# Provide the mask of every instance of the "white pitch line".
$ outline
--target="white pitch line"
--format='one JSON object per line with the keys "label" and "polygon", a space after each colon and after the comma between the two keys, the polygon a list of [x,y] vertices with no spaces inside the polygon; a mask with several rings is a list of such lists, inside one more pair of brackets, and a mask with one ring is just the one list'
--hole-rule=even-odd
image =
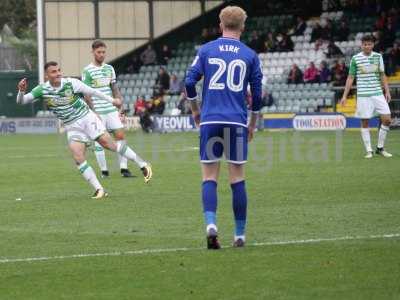
{"label": "white pitch line", "polygon": [[[95,257],[118,256],[130,256],[152,254],[165,253],[184,252],[205,250],[202,248],[162,248],[160,249],[148,249],[127,251],[123,251],[100,253],[76,254],[72,255],[50,256],[23,258],[6,258],[0,259],[0,264],[23,262],[47,261],[80,258]],[[272,246],[283,245],[309,244],[333,241],[359,240],[400,238],[400,233],[395,233],[393,234],[374,235],[366,236],[347,236],[328,238],[305,239],[301,240],[274,241],[268,242],[257,242],[246,245],[248,247]],[[222,248],[230,248],[233,246],[225,246]]]}

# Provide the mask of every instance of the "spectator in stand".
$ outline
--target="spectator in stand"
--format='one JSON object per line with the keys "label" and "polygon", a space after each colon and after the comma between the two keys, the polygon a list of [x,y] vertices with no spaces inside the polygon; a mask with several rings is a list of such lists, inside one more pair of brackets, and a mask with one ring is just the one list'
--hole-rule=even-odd
{"label": "spectator in stand", "polygon": [[139,96],[135,103],[134,108],[134,114],[138,116],[140,116],[145,113],[146,109],[146,101],[145,101],[143,96]]}
{"label": "spectator in stand", "polygon": [[166,65],[172,56],[172,53],[169,47],[169,46],[164,44],[161,50],[160,57],[160,62],[162,65]]}
{"label": "spectator in stand", "polygon": [[219,27],[214,27],[210,29],[209,32],[210,40],[214,40],[218,38],[221,34],[220,33]]}
{"label": "spectator in stand", "polygon": [[384,42],[382,38],[382,32],[380,31],[378,31],[373,33],[373,37],[375,38],[375,44],[373,50],[374,51],[379,53],[383,53],[385,50],[385,46]]}
{"label": "spectator in stand", "polygon": [[298,64],[293,64],[288,76],[287,83],[290,84],[296,84],[303,83],[303,74],[302,72],[297,65]]}
{"label": "spectator in stand", "polygon": [[140,56],[140,59],[143,65],[147,66],[148,65],[152,65],[156,64],[157,60],[157,56],[156,53],[152,47],[151,44],[148,44],[147,48],[142,53]]}
{"label": "spectator in stand", "polygon": [[284,52],[293,51],[294,46],[293,42],[289,36],[285,34],[280,33],[277,37],[277,42],[276,51],[280,52]]}
{"label": "spectator in stand", "polygon": [[175,74],[172,74],[170,81],[169,90],[169,94],[174,95],[180,95],[183,90],[183,82],[180,80],[178,78]]}
{"label": "spectator in stand", "polygon": [[393,26],[397,32],[398,28],[399,30],[399,17],[400,11],[394,7],[392,7],[389,12],[388,22],[394,23],[393,24]]}
{"label": "spectator in stand", "polygon": [[180,100],[179,103],[177,107],[183,115],[188,114],[192,114],[191,107],[190,101],[188,101],[185,93],[183,91],[180,96]]}
{"label": "spectator in stand", "polygon": [[313,62],[310,62],[310,63],[309,67],[305,70],[304,75],[304,82],[307,83],[316,83],[319,81],[318,74],[318,70]]}
{"label": "spectator in stand", "polygon": [[152,104],[152,113],[155,114],[162,115],[165,109],[165,102],[162,94],[159,94],[153,99]]}
{"label": "spectator in stand", "polygon": [[320,39],[322,38],[318,39],[315,41],[315,45],[314,50],[317,51],[321,50],[324,46],[324,43],[322,39]]}
{"label": "spectator in stand", "polygon": [[332,79],[331,72],[329,69],[328,65],[326,61],[322,61],[320,64],[320,68],[318,71],[319,82],[322,83],[329,83],[331,80]]}
{"label": "spectator in stand", "polygon": [[125,69],[127,73],[138,73],[140,68],[142,64],[138,56],[137,55],[133,55],[130,61],[128,61],[126,69]]}
{"label": "spectator in stand", "polygon": [[362,6],[360,10],[361,11],[361,15],[365,17],[374,15],[376,11],[376,6],[375,1],[365,0],[364,0]]}
{"label": "spectator in stand", "polygon": [[324,40],[325,41],[330,40],[332,37],[333,28],[332,27],[332,22],[328,19],[322,19],[321,22],[320,38]]}
{"label": "spectator in stand", "polygon": [[274,99],[271,93],[264,89],[262,92],[262,99],[261,104],[262,102],[262,107],[267,106],[265,107],[269,107],[273,105],[274,103]]}
{"label": "spectator in stand", "polygon": [[145,105],[144,109],[139,113],[140,120],[140,124],[142,128],[143,131],[147,133],[152,132],[154,125],[153,126],[153,121],[151,117],[152,103],[151,99],[148,100],[150,101],[144,101]]}
{"label": "spectator in stand", "polygon": [[264,47],[266,52],[271,52],[275,51],[276,47],[276,40],[273,33],[271,32],[269,32],[265,41],[264,42]]}
{"label": "spectator in stand", "polygon": [[253,49],[256,53],[260,53],[262,51],[261,46],[261,41],[256,30],[255,29],[252,33],[250,42],[249,43],[249,47]]}
{"label": "spectator in stand", "polygon": [[387,62],[386,67],[385,69],[388,76],[394,75],[396,73],[396,69],[400,66],[400,48],[398,44],[399,43],[394,43],[393,47],[392,48],[388,50],[387,54],[384,55],[386,62]]}
{"label": "spectator in stand", "polygon": [[331,40],[328,45],[326,54],[328,58],[333,58],[343,56],[343,54],[341,50],[335,43],[333,40]]}
{"label": "spectator in stand", "polygon": [[382,11],[380,15],[375,24],[375,29],[379,31],[379,30],[383,30],[386,24],[387,16],[385,11]]}
{"label": "spectator in stand", "polygon": [[347,78],[348,73],[348,69],[345,65],[343,61],[339,62],[337,61],[332,69],[332,80],[334,85],[337,86],[344,86]]}
{"label": "spectator in stand", "polygon": [[157,78],[156,81],[155,87],[157,90],[156,94],[164,94],[165,92],[165,91],[169,90],[170,84],[170,77],[168,73],[165,69],[164,67],[160,67],[159,73]]}
{"label": "spectator in stand", "polygon": [[203,28],[201,35],[200,42],[202,44],[204,44],[212,40],[210,36],[209,31],[207,28]]}
{"label": "spectator in stand", "polygon": [[293,35],[296,36],[303,35],[305,30],[307,26],[305,20],[304,22],[304,18],[300,16],[298,16],[297,19],[297,23],[295,27]]}
{"label": "spectator in stand", "polygon": [[387,22],[387,23],[383,31],[383,39],[382,37],[383,43],[385,48],[392,46],[395,40],[396,32],[393,22]]}
{"label": "spectator in stand", "polygon": [[317,22],[314,26],[314,27],[311,34],[311,41],[309,42],[314,42],[318,39],[322,38],[322,29],[321,25]]}
{"label": "spectator in stand", "polygon": [[334,36],[334,40],[339,41],[347,41],[350,33],[350,29],[347,24],[343,19],[340,23],[339,27],[335,28],[337,29],[333,31],[335,32]]}

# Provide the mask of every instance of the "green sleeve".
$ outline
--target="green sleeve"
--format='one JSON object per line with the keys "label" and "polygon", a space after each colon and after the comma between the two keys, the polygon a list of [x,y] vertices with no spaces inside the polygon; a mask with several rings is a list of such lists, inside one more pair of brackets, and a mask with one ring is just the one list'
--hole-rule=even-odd
{"label": "green sleeve", "polygon": [[351,59],[349,71],[349,75],[354,76],[356,76],[357,70],[356,60],[354,58],[354,57]]}
{"label": "green sleeve", "polygon": [[35,87],[31,92],[31,93],[35,99],[38,99],[42,97],[43,95],[43,89],[41,85],[39,85]]}
{"label": "green sleeve", "polygon": [[82,74],[82,82],[83,82],[87,85],[91,87],[92,85],[92,78],[90,74],[87,70],[84,70]]}

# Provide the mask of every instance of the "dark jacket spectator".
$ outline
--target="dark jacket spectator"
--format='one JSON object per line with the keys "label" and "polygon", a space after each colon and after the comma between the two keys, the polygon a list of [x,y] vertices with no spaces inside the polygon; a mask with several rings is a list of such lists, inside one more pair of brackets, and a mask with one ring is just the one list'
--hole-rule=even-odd
{"label": "dark jacket spectator", "polygon": [[163,45],[160,55],[160,62],[162,65],[166,65],[172,56],[172,54],[170,48],[169,49],[168,45]]}
{"label": "dark jacket spectator", "polygon": [[383,43],[385,48],[391,47],[390,46],[394,43],[396,35],[396,31],[393,25],[393,23],[387,23],[383,31]]}
{"label": "dark jacket spectator", "polygon": [[331,81],[331,72],[328,67],[328,64],[324,61],[323,60],[320,64],[320,69],[318,70],[319,80],[320,83],[327,83]]}
{"label": "dark jacket spectator", "polygon": [[219,27],[214,27],[210,29],[209,30],[209,34],[210,40],[212,40],[217,39],[220,35],[220,31]]}
{"label": "dark jacket spectator", "polygon": [[307,26],[304,20],[301,16],[298,16],[297,18],[297,22],[293,35],[298,36],[303,34]]}
{"label": "dark jacket spectator", "polygon": [[336,62],[336,63],[332,69],[332,80],[334,85],[337,86],[344,86],[347,78],[348,73],[348,69],[345,65],[344,62]]}
{"label": "dark jacket spectator", "polygon": [[320,24],[318,23],[317,22],[314,26],[314,27],[311,34],[311,42],[315,42],[318,39],[322,38],[322,28]]}
{"label": "dark jacket spectator", "polygon": [[156,64],[157,60],[157,56],[156,53],[150,44],[149,44],[146,49],[147,50],[144,50],[140,56],[141,62],[142,60],[143,65],[152,65]]}
{"label": "dark jacket spectator", "polygon": [[261,102],[262,106],[265,106],[269,107],[273,105],[274,103],[274,99],[272,95],[272,94],[265,90],[262,93],[262,98]]}
{"label": "dark jacket spectator", "polygon": [[378,32],[374,32],[373,35],[375,39],[375,43],[374,46],[373,51],[380,53],[383,53],[385,50],[385,46],[384,41],[382,37],[383,35],[381,31],[376,31]]}
{"label": "dark jacket spectator", "polygon": [[212,40],[211,35],[210,37],[209,30],[207,28],[203,28],[202,31],[200,41],[201,44],[204,44]]}
{"label": "dark jacket spectator", "polygon": [[166,70],[162,67],[161,67],[159,71],[159,74],[156,80],[156,88],[158,88],[158,93],[162,94],[166,91],[169,90],[170,84],[170,77]]}
{"label": "dark jacket spectator", "polygon": [[296,84],[303,83],[303,74],[302,72],[296,64],[293,64],[288,76],[287,83],[290,84]]}
{"label": "dark jacket spectator", "polygon": [[387,52],[384,56],[386,63],[386,74],[390,76],[395,74],[396,70],[400,65],[400,48],[398,44],[399,43],[394,43],[393,47]]}
{"label": "dark jacket spectator", "polygon": [[309,67],[305,70],[304,75],[304,82],[307,83],[315,83],[319,81],[318,76],[318,70],[313,62],[310,62],[310,63]]}
{"label": "dark jacket spectator", "polygon": [[[154,127],[153,121],[151,117],[151,113],[149,109],[146,108],[142,114],[140,116],[140,124],[142,128],[143,131],[147,133],[152,132],[152,131]],[[146,105],[147,107],[147,103],[146,101]]]}
{"label": "dark jacket spectator", "polygon": [[332,23],[329,19],[327,20],[322,20],[321,28],[320,33],[320,38],[326,41],[331,39],[333,31]]}
{"label": "dark jacket spectator", "polygon": [[139,116],[143,114],[146,110],[146,101],[145,101],[143,96],[139,96],[135,103],[134,108],[134,114]]}
{"label": "dark jacket spectator", "polygon": [[251,39],[249,43],[249,47],[253,49],[256,53],[260,53],[262,50],[262,43],[258,35],[257,31],[253,31],[252,34]]}
{"label": "dark jacket spectator", "polygon": [[337,41],[347,41],[350,33],[350,29],[345,21],[341,21],[339,26],[334,30],[335,34],[334,35],[334,39]]}
{"label": "dark jacket spectator", "polygon": [[334,41],[330,41],[328,45],[326,54],[328,58],[332,58],[340,56],[343,56],[343,54],[340,48],[336,45]]}
{"label": "dark jacket spectator", "polygon": [[165,109],[165,102],[162,95],[158,95],[160,96],[154,98],[152,102],[152,112],[153,114],[157,114],[162,115]]}
{"label": "dark jacket spectator", "polygon": [[270,52],[271,52],[275,51],[277,42],[275,38],[273,33],[271,32],[269,32],[264,42],[264,47],[265,51]]}
{"label": "dark jacket spectator", "polygon": [[181,112],[181,114],[191,114],[191,108],[190,101],[187,100],[185,93],[182,92],[181,94],[179,103],[177,107]]}
{"label": "dark jacket spectator", "polygon": [[285,34],[279,34],[277,37],[277,42],[276,51],[283,52],[293,51],[294,46],[293,42],[289,36]]}
{"label": "dark jacket spectator", "polygon": [[183,89],[183,84],[181,80],[180,81],[174,73],[171,77],[170,82],[169,89],[169,93],[175,95],[177,95],[181,93]]}
{"label": "dark jacket spectator", "polygon": [[125,70],[126,70],[127,73],[135,73],[139,72],[140,66],[141,68],[142,63],[137,55],[133,55],[129,61],[127,62],[127,66]]}

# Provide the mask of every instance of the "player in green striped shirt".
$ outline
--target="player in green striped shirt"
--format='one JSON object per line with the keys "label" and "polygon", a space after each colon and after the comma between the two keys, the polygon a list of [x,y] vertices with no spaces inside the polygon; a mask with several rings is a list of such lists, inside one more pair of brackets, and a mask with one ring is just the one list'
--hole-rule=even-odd
{"label": "player in green striped shirt", "polygon": [[120,99],[111,97],[86,85],[79,80],[72,78],[63,78],[59,65],[55,62],[49,62],[45,64],[45,73],[48,79],[46,83],[38,85],[30,93],[26,94],[28,84],[25,78],[19,82],[18,87],[17,103],[24,104],[31,103],[40,100],[45,101],[50,110],[54,112],[58,119],[62,121],[67,133],[68,142],[68,146],[77,165],[79,170],[83,176],[92,186],[96,190],[92,198],[98,199],[107,196],[107,194],[97,178],[93,170],[88,164],[85,157],[86,147],[92,141],[96,141],[105,148],[118,153],[123,156],[132,161],[140,162],[145,181],[148,182],[152,176],[152,171],[150,165],[139,157],[124,141],[120,141],[114,142],[101,121],[98,117],[88,106],[83,97],[85,95],[99,98],[112,104],[117,106],[122,104]]}
{"label": "player in green striped shirt", "polygon": [[[121,95],[116,83],[116,75],[114,69],[111,65],[104,63],[106,52],[106,46],[104,42],[100,40],[95,40],[92,44],[93,62],[84,68],[82,74],[82,81],[93,88],[107,95],[121,99]],[[124,126],[120,118],[120,113],[114,105],[97,97],[92,97],[93,107],[94,111],[99,115],[103,123],[108,131],[113,134],[116,141],[124,141],[125,139]],[[104,150],[99,143],[95,143],[95,155],[102,173],[102,177],[108,177],[109,173]],[[132,177],[127,165],[127,159],[118,154],[121,174],[124,177]]]}
{"label": "player in green striped shirt", "polygon": [[384,150],[384,145],[387,134],[390,128],[391,120],[391,114],[388,103],[391,99],[387,78],[384,72],[384,67],[382,55],[373,51],[374,43],[374,37],[367,35],[362,38],[361,52],[353,56],[351,60],[349,72],[341,102],[344,107],[347,97],[355,78],[357,79],[357,105],[356,116],[361,119],[361,133],[365,148],[367,153],[365,158],[373,158],[373,153],[371,143],[369,128],[369,121],[376,113],[380,115],[382,124],[379,130],[377,148],[375,153],[386,157],[392,157],[392,154]]}

